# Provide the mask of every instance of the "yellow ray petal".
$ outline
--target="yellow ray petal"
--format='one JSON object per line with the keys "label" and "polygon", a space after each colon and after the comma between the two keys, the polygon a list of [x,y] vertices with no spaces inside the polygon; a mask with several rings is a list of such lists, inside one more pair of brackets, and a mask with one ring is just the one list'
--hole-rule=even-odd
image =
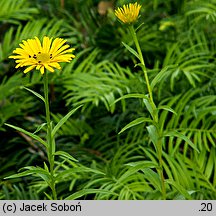
{"label": "yellow ray petal", "polygon": [[61,69],[61,65],[57,62],[68,62],[74,58],[75,58],[75,55],[71,53],[74,51],[74,48],[70,48],[69,44],[65,44],[66,40],[59,38],[54,39],[53,43],[51,38],[44,36],[43,38],[42,45],[38,37],[34,37],[34,39],[30,39],[24,40],[20,43],[20,47],[15,49],[13,53],[18,55],[10,55],[9,58],[11,58],[15,59],[16,65],[17,63],[16,68],[26,66],[27,68],[23,71],[26,73],[35,68],[37,69],[35,70],[40,70],[41,74],[43,74],[45,70],[45,68],[51,72],[54,72],[54,68]]}
{"label": "yellow ray petal", "polygon": [[49,53],[50,47],[52,41],[52,37],[50,40],[49,37],[45,36],[44,36],[43,40],[43,44],[42,51],[45,53]]}
{"label": "yellow ray petal", "polygon": [[44,67],[43,65],[40,69],[41,74],[43,75],[44,73]]}
{"label": "yellow ray petal", "polygon": [[54,72],[54,69],[47,64],[44,64],[45,68],[51,72]]}
{"label": "yellow ray petal", "polygon": [[60,67],[59,63],[55,62],[52,62],[48,64],[51,65],[49,66],[59,69],[61,69],[61,65]]}
{"label": "yellow ray petal", "polygon": [[65,43],[66,43],[66,40],[64,40],[60,38],[56,38],[53,42],[52,46],[50,50],[50,54],[51,52],[52,54],[56,52],[57,52],[58,49],[62,47],[61,46]]}
{"label": "yellow ray petal", "polygon": [[24,71],[24,73],[26,73],[30,71],[35,68],[35,65],[34,65],[27,67]]}

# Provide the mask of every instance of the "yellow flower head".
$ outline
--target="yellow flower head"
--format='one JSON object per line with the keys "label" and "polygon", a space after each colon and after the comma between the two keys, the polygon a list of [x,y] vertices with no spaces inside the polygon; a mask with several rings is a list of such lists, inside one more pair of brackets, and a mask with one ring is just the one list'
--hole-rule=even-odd
{"label": "yellow flower head", "polygon": [[137,4],[137,2],[135,3],[131,3],[127,5],[123,5],[123,8],[118,8],[115,10],[115,14],[118,18],[120,20],[124,23],[129,24],[133,23],[137,20],[141,6],[142,5]]}
{"label": "yellow flower head", "polygon": [[40,41],[37,36],[33,39],[28,39],[27,41],[23,40],[21,44],[18,45],[22,48],[17,48],[12,52],[18,55],[14,55],[8,57],[10,58],[16,59],[16,64],[17,62],[16,68],[25,66],[29,66],[24,70],[24,74],[30,71],[35,68],[40,71],[42,75],[43,74],[45,68],[51,72],[55,72],[53,68],[61,69],[59,62],[68,62],[74,58],[75,58],[75,55],[71,54],[74,49],[75,48],[69,48],[69,45],[65,44],[66,40],[59,38],[54,39],[52,43],[52,38],[45,36],[44,35],[42,45]]}

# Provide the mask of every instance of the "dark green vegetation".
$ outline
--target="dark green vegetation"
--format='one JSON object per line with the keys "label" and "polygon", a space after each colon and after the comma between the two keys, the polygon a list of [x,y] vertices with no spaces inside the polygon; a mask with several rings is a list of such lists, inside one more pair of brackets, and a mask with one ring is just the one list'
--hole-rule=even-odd
{"label": "dark green vegetation", "polygon": [[[7,58],[23,39],[46,36],[66,38],[72,47],[76,47],[76,58],[69,64],[62,64],[63,69],[50,75],[50,91],[52,118],[55,123],[70,110],[78,105],[83,104],[82,110],[78,110],[63,126],[56,136],[57,149],[68,152],[80,162],[76,163],[66,159],[64,163],[56,157],[56,164],[59,168],[57,188],[58,198],[81,199],[161,199],[161,184],[155,167],[158,163],[157,157],[147,131],[148,122],[130,128],[119,135],[117,134],[126,124],[139,117],[148,117],[148,113],[142,99],[128,98],[115,103],[116,99],[129,93],[147,93],[146,87],[142,71],[136,66],[137,60],[122,44],[121,40],[133,47],[133,42],[125,27],[118,22],[111,7],[106,12],[106,4],[101,5],[107,14],[103,14],[98,8],[99,0],[0,0],[0,138],[0,199],[47,199],[45,193],[49,193],[47,185],[35,176],[4,180],[3,178],[15,173],[24,166],[42,166],[47,159],[42,145],[29,137],[4,125],[4,123],[13,124],[31,131],[44,138],[46,132],[42,126],[45,121],[43,104],[34,96],[21,87],[25,86],[42,94],[43,84],[39,71],[32,71],[25,75],[20,70],[16,70],[14,61]],[[173,129],[187,136],[200,151],[200,154],[179,138],[168,137],[163,139],[163,158],[164,174],[166,181],[167,199],[216,199],[216,56],[216,0],[139,0],[142,6],[139,20],[136,24],[138,37],[149,73],[150,81],[163,70],[153,90],[155,104],[168,105],[177,112],[177,116],[165,110],[160,110],[161,124],[166,132]],[[131,1],[126,0],[118,0],[113,4],[115,8]]]}

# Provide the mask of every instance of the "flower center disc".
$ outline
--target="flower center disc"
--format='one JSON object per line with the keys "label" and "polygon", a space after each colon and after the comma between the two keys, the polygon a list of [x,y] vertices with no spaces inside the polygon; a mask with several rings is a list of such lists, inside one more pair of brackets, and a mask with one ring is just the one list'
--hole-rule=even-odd
{"label": "flower center disc", "polygon": [[37,58],[38,62],[43,63],[48,62],[50,59],[50,55],[47,53],[39,53],[37,56]]}

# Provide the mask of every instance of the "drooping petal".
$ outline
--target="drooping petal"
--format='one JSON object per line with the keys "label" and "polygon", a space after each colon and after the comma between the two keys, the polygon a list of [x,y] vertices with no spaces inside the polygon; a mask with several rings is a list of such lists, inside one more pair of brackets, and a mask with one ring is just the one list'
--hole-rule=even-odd
{"label": "drooping petal", "polygon": [[35,67],[35,65],[34,65],[27,67],[24,71],[24,73],[26,73],[34,69]]}
{"label": "drooping petal", "polygon": [[61,65],[60,67],[59,63],[55,62],[52,62],[48,64],[51,65],[49,66],[59,69],[61,69]]}
{"label": "drooping petal", "polygon": [[51,72],[54,72],[54,69],[47,64],[44,64],[45,68]]}
{"label": "drooping petal", "polygon": [[43,76],[44,73],[44,66],[41,66],[40,71]]}

